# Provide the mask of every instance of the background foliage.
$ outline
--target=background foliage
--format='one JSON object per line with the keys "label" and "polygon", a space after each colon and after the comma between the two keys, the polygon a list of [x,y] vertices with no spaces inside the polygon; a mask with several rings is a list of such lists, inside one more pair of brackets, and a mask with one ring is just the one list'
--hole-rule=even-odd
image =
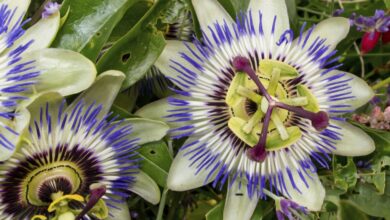
{"label": "background foliage", "polygon": [[[96,63],[99,73],[112,68],[123,71],[127,77],[123,87],[124,91],[116,101],[112,110],[123,117],[135,117],[131,114],[137,109],[159,97],[151,94],[140,95],[129,90],[151,67],[165,46],[164,33],[168,24],[172,23],[187,3],[191,9],[191,2],[186,0],[159,0],[155,2],[151,0],[63,0],[62,7],[63,25],[51,47],[67,48],[81,53]],[[357,158],[350,158],[334,156],[330,169],[318,171],[327,191],[326,200],[322,211],[306,217],[310,219],[390,219],[390,132],[376,129],[354,122],[371,136],[375,140],[377,151],[365,157]],[[134,196],[128,202],[133,219],[201,219],[214,220],[221,219],[225,189],[218,190],[208,186],[188,192],[170,192],[165,189],[167,173],[175,151],[181,146],[183,140],[175,141],[165,140],[146,145],[139,151],[143,160],[142,169],[150,175],[160,186],[163,194],[160,206],[153,206]],[[388,85],[390,78],[390,45],[379,45],[371,52],[361,56],[356,49],[360,42],[363,33],[351,28],[349,35],[337,48],[344,70],[363,77],[376,90],[379,101],[371,103],[359,109],[358,114],[369,115],[375,106],[379,106],[383,109],[389,104]],[[329,17],[341,6],[339,1],[327,0],[287,0],[291,25],[295,31],[305,22],[311,25]],[[345,10],[340,16],[349,17],[353,12],[371,17],[376,9],[390,10],[390,0],[344,0],[342,5]],[[271,200],[260,203],[252,219],[275,219],[274,204]],[[249,0],[218,0],[232,16],[246,9]],[[42,10],[42,5],[48,1],[36,0],[30,5],[29,14],[32,18],[30,25],[37,21]],[[200,36],[198,23],[195,16],[196,36]]]}

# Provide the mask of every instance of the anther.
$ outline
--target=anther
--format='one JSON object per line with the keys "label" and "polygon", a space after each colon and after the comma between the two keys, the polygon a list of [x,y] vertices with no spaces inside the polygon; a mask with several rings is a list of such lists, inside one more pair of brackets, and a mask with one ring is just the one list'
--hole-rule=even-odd
{"label": "anther", "polygon": [[292,106],[288,105],[284,103],[278,102],[277,107],[287,110],[296,114],[297,116],[308,119],[310,120],[312,125],[317,131],[321,131],[325,129],[329,124],[329,117],[327,113],[323,111],[316,112],[318,113],[308,111],[300,107]]}
{"label": "anther", "polygon": [[232,63],[235,70],[241,72],[245,72],[254,82],[258,88],[260,92],[268,101],[272,100],[271,96],[269,94],[266,89],[262,84],[258,77],[257,76],[256,72],[252,69],[249,59],[246,58],[241,56],[238,56],[234,58]]}

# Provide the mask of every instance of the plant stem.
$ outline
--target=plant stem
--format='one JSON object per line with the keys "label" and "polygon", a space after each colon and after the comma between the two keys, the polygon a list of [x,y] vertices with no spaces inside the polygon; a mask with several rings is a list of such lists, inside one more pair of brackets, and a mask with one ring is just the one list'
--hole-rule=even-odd
{"label": "plant stem", "polygon": [[372,85],[372,89],[376,90],[377,89],[381,88],[388,85],[389,83],[390,85],[390,77],[388,77],[388,78],[379,82],[373,86]]}
{"label": "plant stem", "polygon": [[362,53],[361,53],[358,44],[357,46],[356,40],[353,44],[355,49],[359,56],[359,58],[361,65],[361,77],[364,78],[365,78],[365,65]]}
{"label": "plant stem", "polygon": [[[390,56],[390,53],[368,53],[366,54],[361,55],[364,57],[368,57],[383,56]],[[360,56],[360,54],[356,54],[352,53],[354,54],[349,54],[343,55],[346,57],[351,57]]]}
{"label": "plant stem", "polygon": [[169,190],[166,188],[164,188],[162,195],[162,196],[159,206],[156,220],[162,220],[163,218],[163,214],[166,201],[166,198]]}
{"label": "plant stem", "polygon": [[328,17],[326,18],[330,17],[329,15],[323,12],[321,12],[310,9],[302,7],[297,7],[298,10],[309,12],[313,14],[316,14],[321,16]]}

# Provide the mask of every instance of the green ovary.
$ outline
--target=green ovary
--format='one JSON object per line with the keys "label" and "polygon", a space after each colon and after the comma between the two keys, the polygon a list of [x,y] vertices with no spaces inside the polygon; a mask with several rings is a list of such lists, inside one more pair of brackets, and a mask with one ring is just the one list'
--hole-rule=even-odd
{"label": "green ovary", "polygon": [[[268,101],[257,90],[256,84],[250,79],[246,73],[241,72],[237,72],[230,85],[225,99],[230,111],[230,118],[228,122],[228,126],[233,133],[250,147],[254,147],[258,142],[262,127],[262,121],[268,108]],[[261,82],[267,90],[274,100],[294,106],[298,106],[317,113],[319,110],[318,102],[310,91],[310,89],[303,85],[297,85],[295,93],[287,91],[282,81],[295,79],[299,74],[295,68],[289,65],[279,61],[269,60],[261,60],[257,74]],[[271,151],[285,148],[295,143],[300,139],[302,134],[298,126],[291,126],[289,122],[289,111],[278,108],[274,108],[268,130],[266,145],[266,150]],[[248,110],[248,105],[252,108]]]}

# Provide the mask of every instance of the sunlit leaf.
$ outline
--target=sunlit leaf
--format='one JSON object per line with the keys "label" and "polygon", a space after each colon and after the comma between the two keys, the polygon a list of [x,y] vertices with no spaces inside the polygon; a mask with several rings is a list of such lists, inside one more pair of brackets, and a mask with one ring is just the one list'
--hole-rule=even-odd
{"label": "sunlit leaf", "polygon": [[110,69],[120,70],[125,73],[126,78],[122,88],[128,88],[142,78],[146,72],[150,69],[164,48],[165,44],[164,35],[154,27],[148,24],[155,22],[160,14],[167,6],[168,0],[161,0],[156,3],[151,8],[134,27],[119,40],[102,56],[97,65],[99,72]]}
{"label": "sunlit leaf", "polygon": [[128,8],[138,0],[65,0],[62,7],[63,13],[64,15],[69,7],[70,9],[69,15],[58,34],[56,39],[52,45],[55,47],[70,49],[81,53],[92,60],[96,60],[100,52],[110,35],[112,30],[122,17]]}

